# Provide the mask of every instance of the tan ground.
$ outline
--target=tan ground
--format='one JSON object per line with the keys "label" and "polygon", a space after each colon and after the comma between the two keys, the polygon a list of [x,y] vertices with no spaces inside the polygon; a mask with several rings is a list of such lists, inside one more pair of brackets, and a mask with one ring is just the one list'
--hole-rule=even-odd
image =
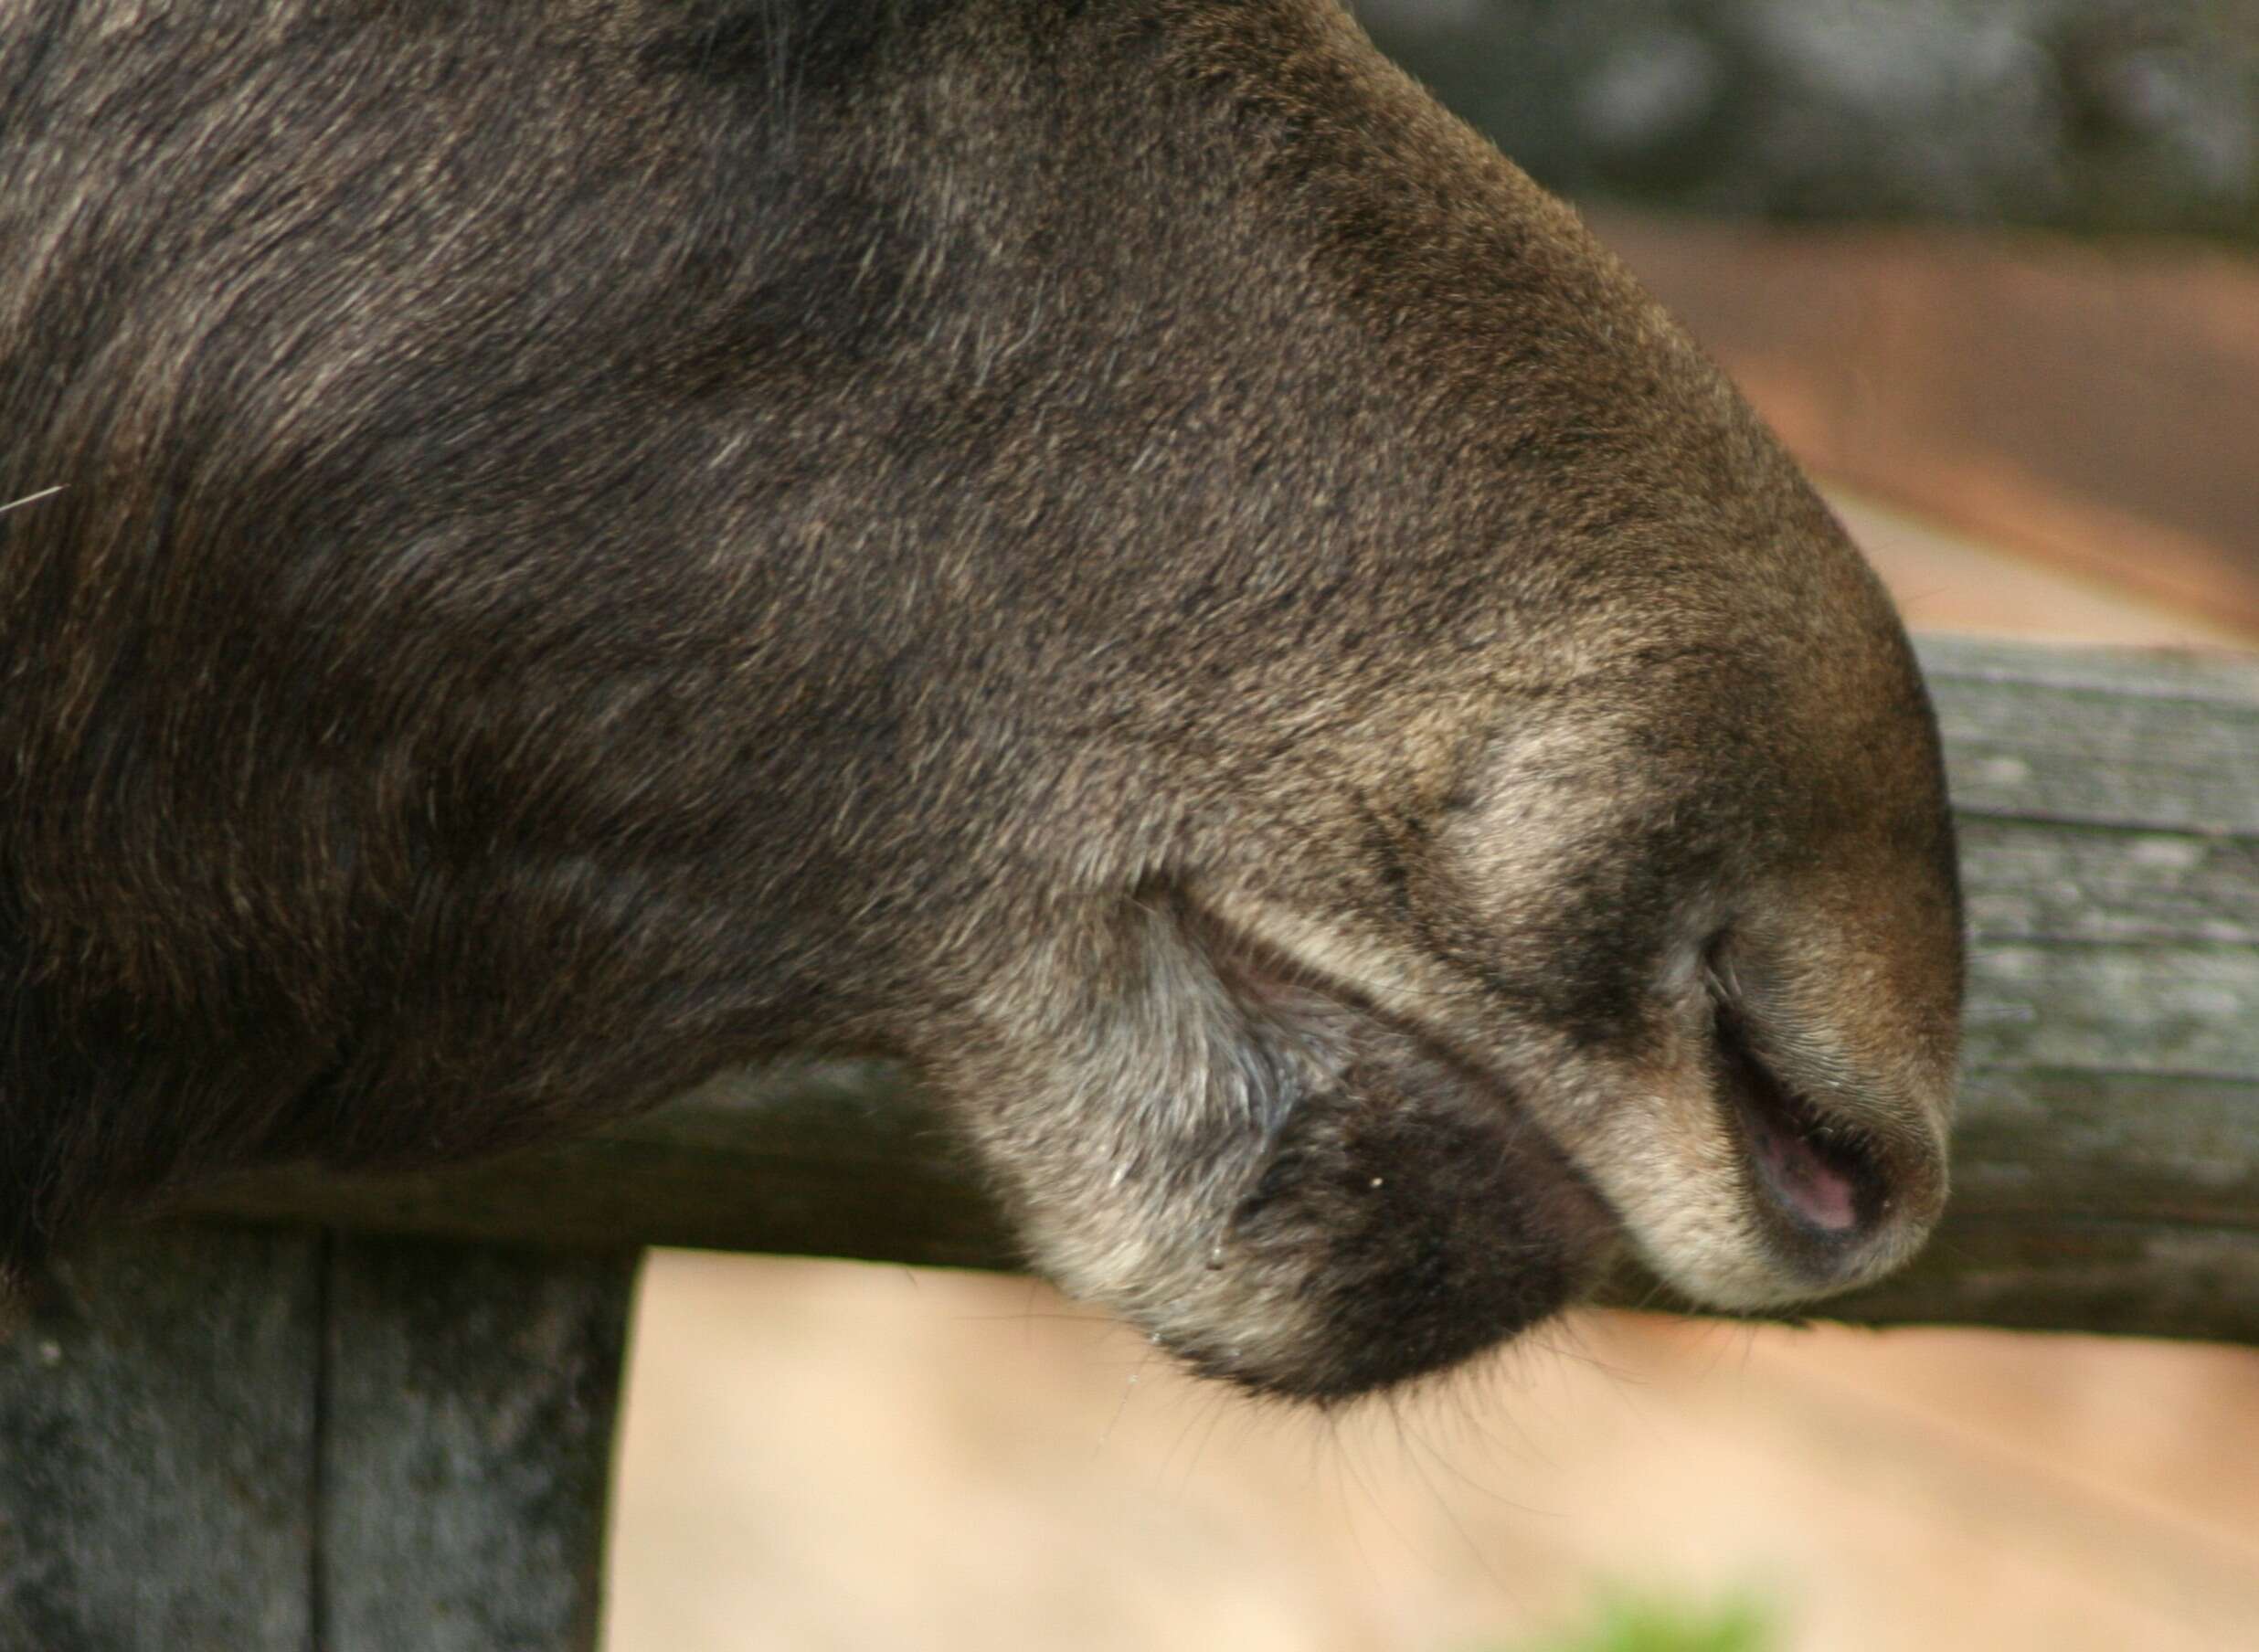
{"label": "tan ground", "polygon": [[1187,1382],[1147,1357],[1141,1342],[1020,1281],[833,1264],[673,1255],[649,1276],[616,1515],[612,1652],[716,1652],[758,1648],[1477,1649],[1574,1615],[1596,1585],[1620,1579],[1697,1601],[1749,1590],[1776,1607],[1785,1646],[1817,1652],[1981,1647],[2211,1652],[2259,1643],[2259,1360],[2248,1352],[1950,1332],[1778,1331],[1594,1315],[1441,1395],[1335,1423],[1258,1410]]}

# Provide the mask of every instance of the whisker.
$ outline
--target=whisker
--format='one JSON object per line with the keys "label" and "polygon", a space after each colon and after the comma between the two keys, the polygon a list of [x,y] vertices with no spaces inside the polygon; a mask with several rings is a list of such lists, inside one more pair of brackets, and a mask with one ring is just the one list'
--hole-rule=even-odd
{"label": "whisker", "polygon": [[35,503],[56,495],[64,491],[65,484],[56,484],[0,505],[0,514],[4,514],[27,505]]}

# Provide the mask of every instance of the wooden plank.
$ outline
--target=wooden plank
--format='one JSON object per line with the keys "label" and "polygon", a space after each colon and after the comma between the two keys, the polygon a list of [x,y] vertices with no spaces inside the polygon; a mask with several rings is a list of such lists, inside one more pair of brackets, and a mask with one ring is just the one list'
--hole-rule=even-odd
{"label": "wooden plank", "polygon": [[321,1652],[594,1652],[599,1630],[602,1555],[611,1448],[635,1259],[630,1252],[573,1255],[380,1237],[340,1237],[328,1256],[316,1585]]}
{"label": "wooden plank", "polygon": [[[1972,942],[1966,1077],[1956,1152],[1956,1197],[1936,1244],[1909,1274],[1827,1310],[1851,1318],[1942,1320],[2259,1340],[2259,663],[2232,659],[2092,652],[1932,638],[1921,649],[1938,704],[1961,831]],[[302,1173],[241,1184],[211,1203],[237,1214],[589,1247],[669,1244],[970,1265],[1010,1265],[1013,1250],[1000,1221],[909,1077],[880,1063],[798,1064],[723,1078],[604,1137],[437,1176],[350,1183]],[[1619,1296],[1648,1300],[1651,1287],[1632,1279]]]}
{"label": "wooden plank", "polygon": [[636,1244],[814,1255],[973,1267],[1012,1267],[1016,1253],[994,1208],[951,1139],[947,1123],[899,1067],[875,1062],[797,1062],[722,1075],[664,1107],[591,1138],[428,1174],[370,1180],[295,1170],[251,1178],[211,1195],[199,1208],[263,1220],[326,1223],[355,1229],[600,1249]]}
{"label": "wooden plank", "polygon": [[24,1310],[0,1331],[0,1647],[40,1652],[305,1652],[313,1645],[311,1519],[322,1275],[320,1240],[306,1234],[220,1228],[113,1234],[86,1246],[39,1280]]}
{"label": "wooden plank", "polygon": [[0,1648],[47,1652],[595,1652],[610,1452],[634,1258],[212,1224],[108,1234],[50,1272],[0,1338]]}
{"label": "wooden plank", "polygon": [[2096,653],[1935,639],[1922,649],[1946,737],[1969,906],[1971,990],[1953,1206],[1931,1250],[1907,1273],[1829,1311],[1857,1317],[2259,1339],[2259,661]]}
{"label": "wooden plank", "polygon": [[1954,692],[1957,684],[2049,687],[2074,696],[2116,696],[2133,701],[2181,700],[2214,703],[2248,725],[2259,696],[2259,657],[2246,653],[2075,648],[1965,636],[1916,637],[1915,649],[1933,687],[1942,685],[1940,699],[1975,707],[1980,697]]}

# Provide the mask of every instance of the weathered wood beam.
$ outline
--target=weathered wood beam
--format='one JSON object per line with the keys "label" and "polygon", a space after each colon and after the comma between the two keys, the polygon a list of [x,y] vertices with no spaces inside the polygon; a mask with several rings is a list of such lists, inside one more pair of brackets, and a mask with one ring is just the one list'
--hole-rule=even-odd
{"label": "weathered wood beam", "polygon": [[401,1238],[237,1227],[102,1235],[44,1273],[0,1322],[0,1648],[46,1652],[596,1652],[606,1494],[636,1257],[629,1251],[547,1254]]}
{"label": "weathered wood beam", "polygon": [[[1950,1215],[1923,1261],[1884,1287],[1827,1307],[1829,1316],[2259,1340],[2259,662],[2075,651],[1933,638],[1922,647],[1945,729],[1962,840],[1973,947],[1965,1084]],[[879,1064],[825,1064],[730,1075],[605,1136],[438,1176],[352,1182],[300,1173],[240,1184],[211,1207],[239,1216],[573,1246],[680,1245],[1007,1267],[1013,1255],[993,1210],[905,1075]],[[1625,1282],[1626,1300],[1649,1295],[1641,1281]]]}

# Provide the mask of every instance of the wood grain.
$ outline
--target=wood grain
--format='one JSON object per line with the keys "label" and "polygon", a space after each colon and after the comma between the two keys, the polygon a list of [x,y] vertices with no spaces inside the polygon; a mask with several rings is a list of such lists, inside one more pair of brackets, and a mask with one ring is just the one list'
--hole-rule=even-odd
{"label": "wood grain", "polygon": [[634,1262],[628,1253],[572,1255],[432,1241],[213,1225],[104,1236],[40,1278],[0,1337],[0,1648],[55,1652],[595,1652],[611,1439]]}

